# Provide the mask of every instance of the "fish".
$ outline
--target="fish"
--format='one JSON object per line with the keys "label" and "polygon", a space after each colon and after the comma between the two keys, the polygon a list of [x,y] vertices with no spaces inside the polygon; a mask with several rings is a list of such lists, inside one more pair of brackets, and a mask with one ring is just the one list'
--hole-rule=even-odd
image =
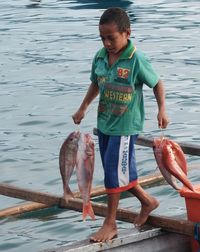
{"label": "fish", "polygon": [[171,186],[177,190],[181,190],[180,189],[177,185],[176,181],[175,177],[176,178],[180,181],[188,188],[193,191],[194,191],[194,189],[191,183],[187,177],[187,162],[184,153],[179,145],[175,142],[169,139],[162,137],[154,139],[153,144],[153,148],[156,161],[160,170],[162,174],[166,180]]}
{"label": "fish", "polygon": [[74,170],[76,163],[76,159],[78,148],[78,144],[80,137],[80,133],[79,131],[75,131],[71,133],[70,133],[66,139],[63,143],[60,149],[59,158],[59,164],[60,172],[63,184],[64,198],[67,203],[71,197],[72,199],[74,196],[69,186],[69,182]]}
{"label": "fish", "polygon": [[163,139],[159,138],[155,138],[153,141],[153,148],[155,159],[157,163],[159,169],[161,173],[165,179],[174,189],[179,191],[181,189],[178,185],[176,179],[165,167],[165,165],[163,161],[163,151],[162,153],[163,147]]}
{"label": "fish", "polygon": [[183,152],[181,148],[176,142],[169,139],[167,139],[168,143],[170,144],[174,154],[174,157],[176,161],[186,175],[187,175],[187,172],[188,168],[187,163],[184,152]]}
{"label": "fish", "polygon": [[94,170],[94,142],[90,134],[85,134],[78,131],[73,131],[75,132],[70,133],[66,139],[63,143],[60,149],[59,158],[59,166],[63,184],[64,198],[66,203],[72,198],[74,198],[74,195],[69,186],[70,179],[74,171],[76,171],[77,182],[80,193],[83,200],[83,220],[85,220],[88,214],[94,221],[95,217],[94,212],[90,200],[90,196],[92,185],[93,176]]}
{"label": "fish", "polygon": [[94,213],[90,199],[90,195],[92,186],[92,182],[94,170],[94,142],[90,134],[85,134],[81,133],[79,141],[78,146],[76,161],[76,167],[77,181],[78,185],[83,201],[83,208],[82,213],[83,220],[85,220],[88,214],[94,221],[95,217]]}

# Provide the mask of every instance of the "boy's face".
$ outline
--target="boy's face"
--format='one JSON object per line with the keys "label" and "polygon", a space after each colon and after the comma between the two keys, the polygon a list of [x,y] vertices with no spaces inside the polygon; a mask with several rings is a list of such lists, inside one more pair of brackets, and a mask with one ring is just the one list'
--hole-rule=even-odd
{"label": "boy's face", "polygon": [[110,23],[112,24],[107,24],[99,25],[100,36],[102,40],[104,46],[107,50],[109,54],[118,54],[126,47],[128,42],[128,38],[130,37],[130,33],[131,33],[130,29],[126,29],[128,30],[124,32],[119,32],[118,29],[117,25],[114,23]]}

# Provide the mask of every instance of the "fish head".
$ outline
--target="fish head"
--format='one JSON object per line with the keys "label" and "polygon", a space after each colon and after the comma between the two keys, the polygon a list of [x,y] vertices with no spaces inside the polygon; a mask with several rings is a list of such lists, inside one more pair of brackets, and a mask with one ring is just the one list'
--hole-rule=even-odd
{"label": "fish head", "polygon": [[77,148],[78,146],[78,142],[80,138],[80,132],[78,131],[73,131],[75,132],[70,133],[66,140],[66,143],[68,147],[69,148],[73,150]]}
{"label": "fish head", "polygon": [[153,151],[156,152],[161,152],[162,150],[163,145],[165,141],[163,140],[166,140],[162,137],[158,137],[160,138],[154,138],[153,141]]}
{"label": "fish head", "polygon": [[86,143],[93,143],[94,145],[94,142],[90,134],[86,133],[88,134],[85,134],[85,139]]}
{"label": "fish head", "polygon": [[166,139],[163,137],[157,137],[159,138],[154,138],[153,141],[153,148],[160,148],[165,141]]}
{"label": "fish head", "polygon": [[85,134],[85,138],[87,149],[87,151],[92,153],[93,155],[94,153],[94,142],[91,135],[89,134]]}

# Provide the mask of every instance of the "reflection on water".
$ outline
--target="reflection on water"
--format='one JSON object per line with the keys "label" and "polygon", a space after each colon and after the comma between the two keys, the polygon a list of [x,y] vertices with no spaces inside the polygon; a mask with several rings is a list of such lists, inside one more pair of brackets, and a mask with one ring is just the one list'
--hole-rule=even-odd
{"label": "reflection on water", "polygon": [[[79,105],[88,87],[92,59],[97,50],[102,46],[99,36],[98,25],[99,18],[106,7],[117,6],[125,8],[131,17],[132,25],[132,37],[137,48],[143,50],[149,57],[165,83],[167,100],[167,107],[171,122],[164,134],[179,142],[189,142],[199,144],[200,140],[200,129],[199,125],[200,111],[199,103],[200,99],[199,44],[200,39],[199,28],[199,0],[188,1],[180,0],[175,2],[166,0],[140,1],[89,1],[43,0],[37,7],[30,6],[30,0],[12,1],[2,0],[0,12],[1,25],[0,30],[0,78],[0,159],[1,181],[18,186],[62,195],[62,184],[58,166],[58,157],[59,149],[66,136],[73,130],[78,129],[72,122],[71,116]],[[14,217],[1,220],[0,239],[0,251],[34,251],[67,243],[77,239],[85,239],[101,225],[102,218],[98,218],[95,222],[90,221],[83,223],[80,213],[66,210],[59,211],[55,209],[27,215],[23,218]],[[174,190],[166,184],[149,188],[148,191],[159,199],[161,203],[155,213],[171,215],[185,212],[184,200]],[[148,136],[158,136],[163,133],[157,128],[155,104],[152,94],[152,90],[145,88],[146,121],[144,134]],[[136,154],[139,176],[155,172],[156,166],[152,149],[137,147]],[[91,132],[96,125],[96,114],[97,100],[95,100],[81,126],[81,130],[85,132]],[[94,181],[94,186],[103,184],[103,174],[97,144],[96,145],[96,159]],[[121,199],[120,207],[139,209],[139,204],[137,199]],[[0,203],[3,209],[23,201],[0,196]],[[189,172],[189,177],[194,184],[200,180],[198,169]],[[200,162],[197,157],[187,156],[188,164]],[[76,175],[71,180],[73,190],[77,190]],[[130,224],[119,223],[119,229],[130,227]]]}

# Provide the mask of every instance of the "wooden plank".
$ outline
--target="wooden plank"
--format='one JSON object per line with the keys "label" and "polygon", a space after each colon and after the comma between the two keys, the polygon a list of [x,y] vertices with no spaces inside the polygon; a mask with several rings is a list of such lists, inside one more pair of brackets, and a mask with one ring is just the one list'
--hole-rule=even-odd
{"label": "wooden plank", "polygon": [[[183,143],[178,143],[181,147],[184,153],[187,154],[200,156],[200,146],[198,145],[186,143],[182,142]],[[141,135],[139,135],[137,140],[136,143],[138,145],[149,147],[151,147],[152,149],[153,143],[153,138],[147,137],[145,137]]]}
{"label": "wooden plank", "polygon": [[[195,155],[200,156],[200,145],[187,143],[178,143],[181,147],[183,150],[185,154]],[[150,147],[152,148],[153,144],[153,138],[151,137],[146,137],[142,135],[139,135],[137,140],[136,143],[136,144],[141,146]],[[96,135],[97,135],[97,130],[95,127],[93,130],[93,134]]]}
{"label": "wooden plank", "polygon": [[100,242],[95,243],[91,243],[88,238],[81,241],[76,241],[72,243],[65,245],[60,245],[62,246],[46,249],[42,252],[93,252],[105,251],[110,252],[139,252],[143,251],[154,252],[168,251],[183,252],[187,252],[191,250],[190,242],[191,238],[188,236],[167,232],[162,231],[160,228],[153,228],[150,226],[145,225],[141,232],[135,228],[129,228],[118,232],[118,236],[110,242],[106,242],[104,243]]}
{"label": "wooden plank", "polygon": [[56,195],[51,194],[43,192],[34,191],[29,189],[25,189],[13,186],[9,184],[1,183],[0,186],[0,194],[10,197],[17,198],[29,201],[37,202],[49,205],[50,206],[56,205],[60,205],[60,202],[61,198]]}
{"label": "wooden plank", "polygon": [[[21,214],[25,212],[37,210],[50,207],[49,206],[49,205],[42,204],[31,202],[33,203],[27,203],[11,207],[1,210],[0,211],[0,217],[7,217],[12,215]],[[156,184],[160,184],[164,182],[165,180],[161,174],[162,173],[158,172],[153,174],[142,176],[142,177],[138,179],[139,183],[143,188],[152,186]],[[93,197],[102,196],[106,194],[105,187],[103,186],[97,186],[92,189],[91,194],[90,196]],[[74,196],[77,198],[79,198],[81,197],[80,192],[76,191],[78,192],[74,192]],[[189,170],[197,168],[199,168],[199,165],[193,165],[189,167]]]}
{"label": "wooden plank", "polygon": [[[50,207],[46,204],[42,204],[31,202],[33,203],[27,203],[11,207],[1,210],[0,211],[0,217],[7,217],[13,215],[25,213],[25,212],[37,210]],[[138,179],[139,183],[143,188],[153,186],[153,185],[163,183],[165,180],[159,171],[156,173],[144,176]],[[92,189],[91,194],[90,196],[93,197],[102,196],[106,194],[105,187],[103,186],[97,186]],[[196,164],[195,166],[195,164],[191,166],[190,165],[189,170],[199,168],[199,165]],[[74,192],[74,196],[77,198],[79,198],[81,197],[80,192]]]}
{"label": "wooden plank", "polygon": [[[1,210],[0,211],[0,217],[7,217],[11,215],[21,214],[25,212],[37,210],[50,207],[48,206],[50,205],[38,203],[25,203],[27,204],[23,204],[11,207]],[[156,174],[143,176],[139,179],[139,182],[142,187],[154,185],[155,183],[159,183],[163,181],[165,181],[164,180],[163,176],[159,173],[154,173]],[[93,188],[91,193],[91,197],[95,197],[104,195],[106,194],[105,187],[103,186],[98,186]],[[77,198],[79,198],[81,197],[80,192],[74,192],[74,196]]]}
{"label": "wooden plank", "polygon": [[8,216],[20,214],[41,209],[43,209],[49,207],[48,205],[40,203],[34,202],[30,202],[32,203],[26,203],[7,208],[0,211],[0,218],[4,217],[8,217]]}
{"label": "wooden plank", "polygon": [[[47,193],[34,191],[33,190],[25,189],[20,188],[2,183],[0,186],[0,190],[1,194],[6,196],[18,198],[26,200],[33,201],[49,205],[50,206],[54,205],[58,205],[69,209],[78,211],[82,212],[82,200],[77,198],[70,199],[67,205],[64,199],[58,196]],[[148,219],[147,224],[157,227],[161,227],[165,230],[178,233],[183,234],[190,236],[193,236],[194,232],[194,223],[184,220],[179,220],[168,217],[164,217],[160,216],[150,215]],[[125,209],[119,208],[117,211],[117,219],[128,222],[133,222],[138,213]],[[107,210],[107,205],[100,203],[92,203],[93,208],[96,215],[102,216],[106,216]]]}
{"label": "wooden plank", "polygon": [[[164,182],[165,180],[161,173],[160,172],[156,172],[156,173],[148,175],[143,176],[138,179],[139,184],[143,187],[149,187],[156,184],[156,183],[158,184]],[[97,186],[92,189],[91,196],[92,197],[102,196],[102,195],[106,194],[106,191],[104,186]],[[80,193],[77,192],[76,197],[80,197]]]}

